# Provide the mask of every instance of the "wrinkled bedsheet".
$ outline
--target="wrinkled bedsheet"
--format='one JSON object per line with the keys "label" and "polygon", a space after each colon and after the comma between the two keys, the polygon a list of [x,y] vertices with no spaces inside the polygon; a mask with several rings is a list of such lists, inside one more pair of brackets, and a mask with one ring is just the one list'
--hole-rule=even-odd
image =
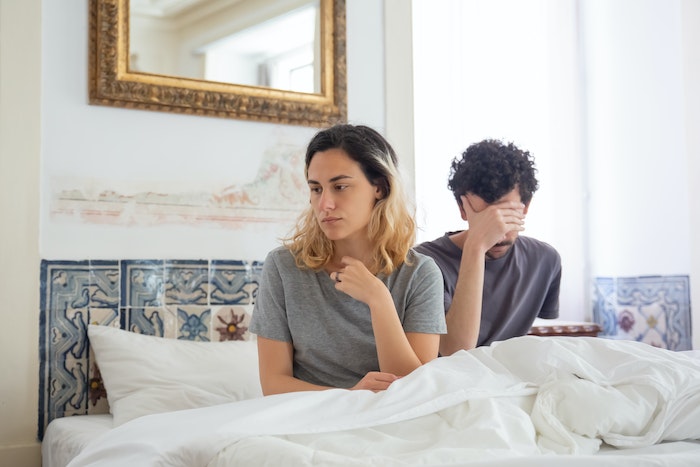
{"label": "wrinkled bedsheet", "polygon": [[581,337],[547,337],[525,336],[436,359],[394,383],[384,392],[333,390],[284,394],[197,409],[145,416],[117,427],[89,444],[69,466],[173,466],[202,467],[266,465],[344,466],[457,465],[481,466],[502,465],[563,465],[581,465],[640,466],[645,465],[700,466],[700,367],[700,359],[635,342]]}

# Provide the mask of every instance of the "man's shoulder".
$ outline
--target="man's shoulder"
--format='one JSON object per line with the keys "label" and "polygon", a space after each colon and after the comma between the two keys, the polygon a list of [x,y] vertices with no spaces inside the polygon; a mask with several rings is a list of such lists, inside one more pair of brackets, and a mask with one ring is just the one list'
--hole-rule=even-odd
{"label": "man's shoulder", "polygon": [[558,256],[559,254],[557,250],[550,244],[544,241],[531,237],[521,235],[518,237],[518,241],[524,249],[525,248],[531,250],[553,254]]}
{"label": "man's shoulder", "polygon": [[450,235],[458,232],[448,232],[443,235],[433,240],[423,242],[415,246],[414,250],[420,253],[430,256],[434,256],[435,253],[442,254],[454,250],[456,247],[450,239]]}
{"label": "man's shoulder", "polygon": [[518,246],[515,250],[517,255],[526,260],[530,260],[548,264],[552,266],[561,265],[561,258],[559,252],[550,244],[544,241],[531,237],[521,235],[518,238]]}

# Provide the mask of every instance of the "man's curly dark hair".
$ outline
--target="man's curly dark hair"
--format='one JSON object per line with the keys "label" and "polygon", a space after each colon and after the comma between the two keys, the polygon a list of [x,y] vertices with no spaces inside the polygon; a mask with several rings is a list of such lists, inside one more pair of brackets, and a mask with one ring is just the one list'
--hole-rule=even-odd
{"label": "man's curly dark hair", "polygon": [[506,144],[496,139],[488,139],[472,144],[462,153],[461,157],[457,157],[452,161],[448,186],[457,201],[461,205],[460,197],[468,193],[475,194],[491,205],[512,190],[518,185],[521,199],[524,204],[529,203],[534,193],[538,188],[538,182],[535,176],[537,170],[534,166],[534,162],[529,152],[520,149],[512,143]]}

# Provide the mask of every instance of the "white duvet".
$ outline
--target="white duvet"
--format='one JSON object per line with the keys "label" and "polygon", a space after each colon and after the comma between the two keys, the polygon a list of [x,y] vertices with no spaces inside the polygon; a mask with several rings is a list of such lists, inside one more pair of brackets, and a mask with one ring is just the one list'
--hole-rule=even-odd
{"label": "white duvet", "polygon": [[527,336],[436,359],[396,382],[383,392],[336,390],[284,394],[205,408],[145,416],[116,427],[90,444],[69,466],[236,466],[475,465],[564,465],[589,465],[634,466],[646,465],[700,466],[700,441],[700,419],[700,359],[634,342],[578,337],[543,337]]}

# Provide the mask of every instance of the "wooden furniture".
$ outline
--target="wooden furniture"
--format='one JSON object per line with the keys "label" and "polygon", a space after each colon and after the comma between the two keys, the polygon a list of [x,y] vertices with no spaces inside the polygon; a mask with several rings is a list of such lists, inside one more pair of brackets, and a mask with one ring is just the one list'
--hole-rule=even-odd
{"label": "wooden furniture", "polygon": [[528,333],[528,335],[545,336],[584,336],[597,337],[600,332],[602,332],[602,328],[599,324],[592,322],[579,322],[571,321],[551,320],[537,319]]}

